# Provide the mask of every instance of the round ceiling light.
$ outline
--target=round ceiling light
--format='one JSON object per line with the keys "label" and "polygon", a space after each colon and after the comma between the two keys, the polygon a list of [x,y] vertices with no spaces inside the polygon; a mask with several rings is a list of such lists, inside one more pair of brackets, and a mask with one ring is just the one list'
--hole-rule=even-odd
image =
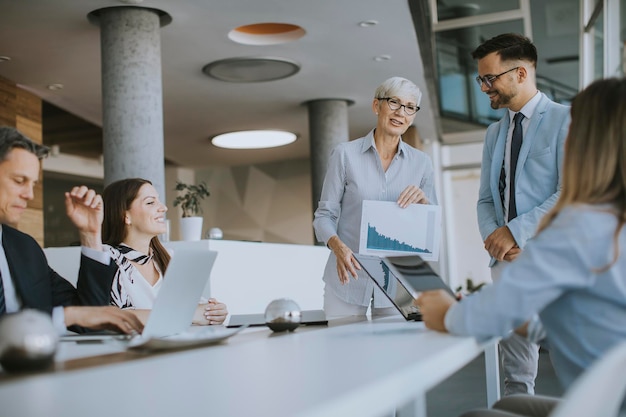
{"label": "round ceiling light", "polygon": [[230,149],[257,149],[277,147],[289,144],[295,141],[297,137],[294,133],[284,131],[270,130],[251,130],[249,131],[241,131],[228,133],[215,136],[211,141],[215,146]]}
{"label": "round ceiling light", "polygon": [[272,45],[285,43],[297,40],[304,36],[306,32],[304,29],[297,25],[282,23],[257,23],[238,27],[230,31],[228,35],[229,39],[240,44],[251,45]]}
{"label": "round ceiling light", "polygon": [[231,58],[215,61],[204,66],[202,71],[207,75],[222,81],[243,83],[248,82],[257,82],[270,81],[282,79],[289,77],[297,73],[300,69],[300,65],[294,61],[282,58],[272,57],[239,57],[237,58]]}

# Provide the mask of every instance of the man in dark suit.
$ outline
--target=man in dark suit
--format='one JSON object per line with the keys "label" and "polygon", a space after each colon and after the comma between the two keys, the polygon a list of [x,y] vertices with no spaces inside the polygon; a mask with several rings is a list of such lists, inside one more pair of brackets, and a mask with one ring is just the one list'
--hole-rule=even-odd
{"label": "man in dark suit", "polygon": [[[73,326],[77,326],[94,329],[114,329],[126,333],[141,332],[142,325],[133,314],[112,306],[102,307],[92,307],[78,306],[79,301],[76,290],[71,284],[49,267],[42,249],[32,237],[13,228],[19,221],[29,201],[34,197],[34,187],[38,180],[40,169],[40,160],[47,155],[47,148],[31,141],[14,128],[0,126],[0,316],[27,308],[37,309],[51,314],[55,325],[60,330]],[[88,246],[91,233],[87,228],[80,229],[80,224],[85,225],[86,208],[103,204],[96,194],[85,194],[79,198],[66,196],[66,204],[68,215],[79,228],[82,243]],[[81,273],[97,274],[103,272],[100,264],[82,255],[81,260]]]}

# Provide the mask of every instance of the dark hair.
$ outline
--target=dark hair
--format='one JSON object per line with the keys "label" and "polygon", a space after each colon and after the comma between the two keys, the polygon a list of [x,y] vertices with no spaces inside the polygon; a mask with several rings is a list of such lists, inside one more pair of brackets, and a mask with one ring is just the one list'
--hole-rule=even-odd
{"label": "dark hair", "polygon": [[475,59],[481,59],[494,52],[497,52],[502,61],[521,60],[531,62],[536,68],[537,60],[537,49],[530,39],[520,34],[512,33],[507,33],[496,36],[484,42],[473,51],[471,55]]}
{"label": "dark hair", "polygon": [[47,156],[50,148],[34,142],[25,136],[16,129],[12,127],[2,126],[0,129],[0,162],[4,161],[9,153],[16,148],[21,148],[35,155],[40,160]]}
{"label": "dark hair", "polygon": [[[125,212],[130,209],[132,202],[136,199],[140,189],[143,185],[148,184],[153,185],[150,181],[139,178],[131,178],[114,182],[108,185],[103,191],[104,218],[102,230],[103,238],[103,242],[112,246],[117,246],[123,242],[127,235],[125,219]],[[160,242],[157,235],[151,239],[150,246],[153,252],[155,261],[164,274],[171,258],[167,251]]]}

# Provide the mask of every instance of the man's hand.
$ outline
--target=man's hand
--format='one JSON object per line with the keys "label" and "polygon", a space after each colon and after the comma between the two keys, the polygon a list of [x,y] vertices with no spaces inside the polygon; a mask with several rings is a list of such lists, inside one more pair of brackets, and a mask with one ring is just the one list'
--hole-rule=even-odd
{"label": "man's hand", "polygon": [[447,332],[444,322],[446,313],[451,306],[457,302],[450,294],[443,290],[424,291],[414,302],[414,303],[419,309],[422,315],[422,319],[427,328],[443,332]]}
{"label": "man's hand", "polygon": [[504,259],[506,261],[511,262],[517,258],[522,252],[523,251],[519,247],[515,246],[505,254]]}
{"label": "man's hand", "polygon": [[[492,234],[488,236],[484,243],[485,244],[485,248],[492,257],[499,261],[503,261],[510,250],[517,246],[516,242],[510,230],[507,226],[502,226],[495,230]],[[511,255],[514,259],[519,253],[513,252]]]}
{"label": "man's hand", "polygon": [[96,330],[113,330],[128,334],[142,333],[143,325],[139,319],[130,311],[126,311],[114,306],[91,307],[83,306],[70,306],[64,308],[65,322],[66,327],[76,325]]}
{"label": "man's hand", "polygon": [[78,229],[81,241],[81,245],[102,251],[101,232],[101,228],[103,220],[103,204],[102,197],[93,190],[83,186],[73,187],[71,191],[65,193],[66,214]]}
{"label": "man's hand", "polygon": [[337,259],[337,270],[340,282],[344,284],[348,283],[350,274],[356,279],[358,279],[357,270],[362,270],[358,262],[354,257],[351,249],[341,241],[337,235],[335,235],[329,239],[327,243],[329,247],[334,253]]}

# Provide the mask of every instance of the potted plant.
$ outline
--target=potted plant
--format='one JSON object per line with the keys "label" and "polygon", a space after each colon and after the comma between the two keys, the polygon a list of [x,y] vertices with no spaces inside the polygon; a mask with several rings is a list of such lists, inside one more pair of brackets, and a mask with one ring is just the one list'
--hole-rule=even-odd
{"label": "potted plant", "polygon": [[184,182],[177,181],[175,189],[179,194],[174,200],[173,204],[176,208],[179,204],[183,212],[180,224],[182,240],[188,241],[201,239],[203,218],[199,216],[202,212],[201,201],[210,195],[210,193],[205,183],[202,182],[196,185],[183,183]]}

